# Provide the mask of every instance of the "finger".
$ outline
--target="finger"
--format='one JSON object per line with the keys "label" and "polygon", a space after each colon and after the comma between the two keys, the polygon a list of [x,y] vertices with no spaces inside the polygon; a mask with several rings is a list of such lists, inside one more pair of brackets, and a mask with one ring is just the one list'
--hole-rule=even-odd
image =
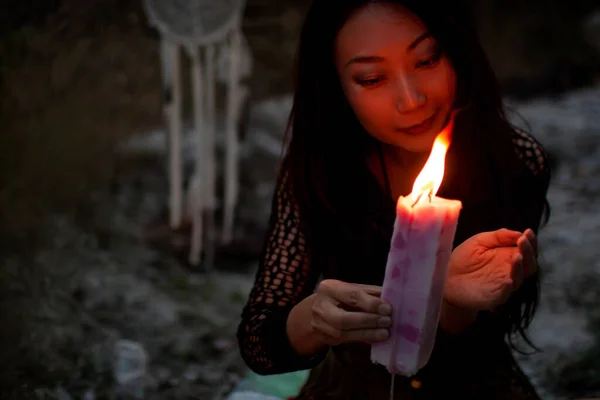
{"label": "finger", "polygon": [[389,337],[389,329],[357,329],[359,330],[343,331],[342,334],[342,341],[347,342],[361,342],[371,344],[387,340]]}
{"label": "finger", "polygon": [[389,330],[384,328],[372,329],[368,329],[342,330],[330,325],[324,320],[320,318],[314,318],[311,323],[314,330],[320,334],[329,345],[335,345],[348,342],[359,342],[374,343],[386,340],[389,336]]}
{"label": "finger", "polygon": [[511,265],[512,269],[511,273],[511,277],[513,284],[513,291],[517,290],[522,284],[524,280],[525,276],[523,262],[523,256],[519,253],[515,253],[511,259]]}
{"label": "finger", "polygon": [[534,249],[525,235],[524,235],[518,240],[517,244],[519,251],[522,256],[523,260],[523,265],[524,273],[525,277],[528,277],[535,273],[537,268],[537,264]]}
{"label": "finger", "polygon": [[321,281],[317,288],[317,292],[319,292],[330,298],[337,300],[336,292],[340,291],[340,287],[348,284],[337,280],[329,279]]}
{"label": "finger", "polygon": [[372,313],[347,311],[330,302],[321,302],[321,306],[316,311],[323,320],[335,328],[343,331],[350,330],[372,328],[370,329],[381,328],[386,328],[391,326],[391,318],[388,316],[383,316]]}
{"label": "finger", "polygon": [[384,301],[378,297],[369,294],[358,285],[351,284],[339,281],[335,281],[327,282],[324,286],[325,280],[320,284],[320,288],[324,293],[345,306],[364,311],[383,315],[387,315],[391,314],[391,307]]}
{"label": "finger", "polygon": [[515,246],[518,239],[522,234],[519,232],[506,229],[503,228],[495,231],[487,232],[480,234],[479,241],[482,246],[489,248],[504,247]]}
{"label": "finger", "polygon": [[359,284],[353,284],[363,289],[366,293],[375,296],[380,297],[382,293],[382,287],[380,286],[371,285]]}
{"label": "finger", "polygon": [[326,343],[330,345],[334,345],[338,344],[342,342],[342,331],[333,327],[327,323],[321,318],[317,316],[311,320],[311,324],[314,331],[322,337]]}
{"label": "finger", "polygon": [[539,253],[538,246],[538,242],[536,234],[531,229],[527,229],[524,234],[526,234],[525,235],[529,241],[534,251],[534,254],[536,258],[538,257]]}

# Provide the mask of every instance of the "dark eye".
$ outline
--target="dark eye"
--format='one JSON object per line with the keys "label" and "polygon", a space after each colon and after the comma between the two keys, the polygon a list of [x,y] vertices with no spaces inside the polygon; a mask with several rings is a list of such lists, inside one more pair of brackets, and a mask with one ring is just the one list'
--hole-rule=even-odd
{"label": "dark eye", "polygon": [[429,58],[424,60],[417,63],[417,68],[434,66],[441,58],[441,52],[438,52]]}
{"label": "dark eye", "polygon": [[382,82],[384,78],[380,77],[369,77],[371,78],[361,79],[356,79],[356,82],[360,85],[365,87],[374,86]]}

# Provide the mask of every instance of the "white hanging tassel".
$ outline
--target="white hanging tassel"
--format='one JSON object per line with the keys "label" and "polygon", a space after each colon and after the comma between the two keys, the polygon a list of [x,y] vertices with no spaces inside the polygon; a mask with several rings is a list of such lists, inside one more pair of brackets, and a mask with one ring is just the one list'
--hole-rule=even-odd
{"label": "white hanging tassel", "polygon": [[[193,225],[189,259],[192,264],[198,264],[203,255],[208,268],[212,266],[215,251],[216,227],[214,214],[217,207],[216,184],[217,168],[216,161],[216,85],[218,69],[220,82],[227,81],[227,102],[225,134],[224,197],[221,207],[223,214],[223,242],[228,243],[233,239],[233,230],[239,190],[239,147],[237,131],[243,103],[249,90],[241,83],[242,76],[250,75],[252,68],[252,56],[241,32],[241,21],[246,0],[225,1],[205,0],[183,0],[175,2],[168,0],[143,0],[144,5],[149,21],[160,33],[163,40],[161,47],[165,93],[165,116],[168,120],[169,148],[168,164],[170,187],[169,199],[171,228],[175,229],[181,226],[184,211],[190,215]],[[194,122],[198,146],[193,174],[188,190],[188,209],[183,210],[182,115],[182,96],[179,46],[185,46],[192,60],[192,75],[194,82]],[[223,62],[228,62],[227,68],[216,68],[215,51],[225,46]]]}
{"label": "white hanging tassel", "polygon": [[203,236],[202,197],[202,181],[200,178],[200,173],[198,173],[193,176],[188,192],[190,207],[192,218],[192,229],[190,247],[190,251],[188,257],[189,264],[196,266],[200,264],[201,256],[203,248]]}
{"label": "white hanging tassel", "polygon": [[202,63],[200,51],[196,46],[188,46],[188,52],[192,60],[192,80],[193,84],[194,116],[194,133],[197,137],[196,141],[197,145],[196,151],[194,173],[191,179],[189,190],[189,209],[191,213],[192,225],[191,243],[189,257],[189,263],[195,266],[199,265],[203,248],[203,209],[204,205],[202,189],[202,184],[205,179],[202,179],[203,171],[204,153],[206,149],[205,139],[203,134],[204,128],[204,119],[203,100],[202,96],[203,92],[203,78]]}
{"label": "white hanging tassel", "polygon": [[238,171],[239,145],[237,132],[237,128],[240,116],[242,96],[240,89],[241,45],[241,33],[238,28],[232,32],[228,48],[229,56],[229,69],[227,103],[226,128],[226,142],[224,192],[224,211],[222,237],[222,241],[226,244],[230,243],[233,237],[233,231],[235,211],[238,194],[239,180]]}
{"label": "white hanging tassel", "polygon": [[163,66],[163,74],[166,94],[164,110],[165,116],[168,122],[169,147],[169,163],[168,167],[169,171],[170,196],[169,200],[170,210],[170,228],[175,229],[180,227],[182,219],[183,194],[182,163],[181,153],[182,129],[181,100],[182,96],[181,85],[180,54],[179,46],[164,37],[161,38],[161,58]]}
{"label": "white hanging tassel", "polygon": [[390,400],[394,400],[395,388],[395,374],[392,374],[391,376],[390,393]]}
{"label": "white hanging tassel", "polygon": [[205,175],[203,191],[205,195],[204,200],[206,239],[205,262],[207,269],[211,269],[214,261],[215,243],[215,228],[214,213],[216,205],[216,162],[215,158],[216,130],[216,110],[215,99],[216,85],[215,62],[215,45],[211,44],[206,47],[205,59],[206,71],[206,87],[204,92],[206,101],[205,127],[204,166]]}

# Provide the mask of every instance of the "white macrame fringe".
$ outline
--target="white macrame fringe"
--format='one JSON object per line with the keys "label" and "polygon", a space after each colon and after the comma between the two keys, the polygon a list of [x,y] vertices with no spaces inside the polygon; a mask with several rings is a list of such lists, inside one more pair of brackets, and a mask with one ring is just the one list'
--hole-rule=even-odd
{"label": "white macrame fringe", "polygon": [[[161,58],[163,66],[163,79],[166,93],[165,114],[168,126],[169,150],[170,227],[175,230],[181,226],[184,214],[182,164],[182,101],[180,47],[184,48],[191,61],[194,133],[198,147],[194,153],[195,163],[187,194],[187,212],[192,224],[190,251],[188,257],[190,264],[199,265],[204,252],[207,268],[212,267],[216,241],[215,211],[218,204],[216,193],[216,179],[218,171],[216,159],[216,141],[217,128],[216,93],[217,79],[226,76],[225,145],[224,176],[223,223],[221,231],[221,240],[225,245],[233,240],[235,213],[239,192],[239,143],[237,129],[241,116],[242,106],[249,92],[241,83],[244,72],[251,73],[251,57],[241,30],[241,15],[246,2],[240,0],[232,15],[219,30],[202,35],[199,16],[202,12],[201,1],[190,0],[189,8],[195,29],[186,36],[170,27],[157,13],[154,8],[159,0],[146,0],[146,10],[151,21],[161,34]],[[215,69],[223,64],[226,60],[227,74],[216,73]]]}

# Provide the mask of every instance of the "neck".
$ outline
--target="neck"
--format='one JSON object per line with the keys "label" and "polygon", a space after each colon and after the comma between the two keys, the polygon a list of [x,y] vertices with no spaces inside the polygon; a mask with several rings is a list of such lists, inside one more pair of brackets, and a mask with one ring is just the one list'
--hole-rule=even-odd
{"label": "neck", "polygon": [[[428,157],[429,153],[415,153],[393,146],[381,143],[381,148],[384,159],[386,171],[389,179],[389,184],[392,197],[395,201],[400,195],[405,196],[412,191],[412,187],[417,176],[422,169]],[[383,178],[383,171],[379,171],[380,181],[382,185],[386,184]],[[377,170],[381,169],[378,166]]]}
{"label": "neck", "polygon": [[406,150],[399,147],[386,144],[382,144],[382,150],[388,167],[395,169],[404,171],[405,174],[410,174],[416,171],[415,177],[423,167],[429,155],[429,152],[417,153]]}

